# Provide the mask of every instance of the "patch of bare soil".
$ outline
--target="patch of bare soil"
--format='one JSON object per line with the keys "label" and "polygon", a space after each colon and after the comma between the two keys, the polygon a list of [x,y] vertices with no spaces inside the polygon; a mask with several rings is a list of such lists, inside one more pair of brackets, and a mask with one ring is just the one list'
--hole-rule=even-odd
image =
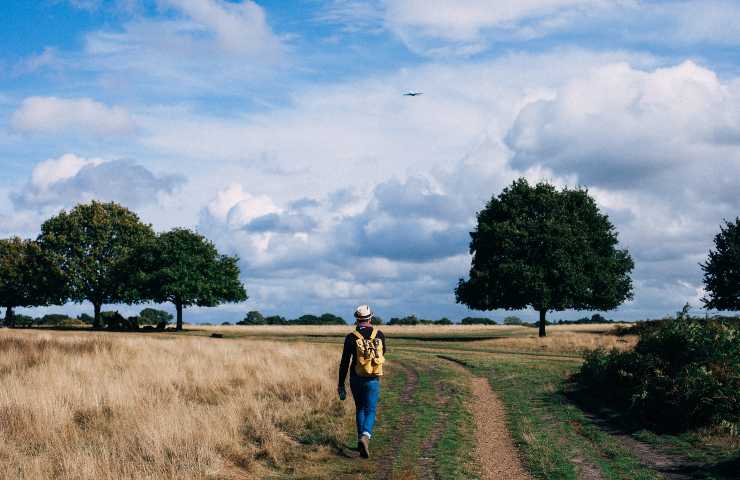
{"label": "patch of bare soil", "polygon": [[445,359],[451,361],[461,373],[472,377],[471,381],[472,399],[470,406],[476,426],[476,453],[481,469],[481,480],[530,480],[531,478],[523,466],[507,426],[504,405],[491,388],[487,379],[480,377],[474,377],[461,361],[449,357],[439,356]]}
{"label": "patch of bare soil", "polygon": [[[410,426],[412,419],[410,416],[403,416],[399,419],[399,423],[396,427],[395,432],[388,454],[378,459],[377,462],[376,479],[380,480],[388,480],[391,476],[395,461],[406,432]],[[418,386],[419,381],[418,374],[414,368],[399,362],[394,365],[405,372],[405,382],[404,387],[399,397],[399,402],[403,405],[408,405],[407,411],[413,411],[412,400]]]}

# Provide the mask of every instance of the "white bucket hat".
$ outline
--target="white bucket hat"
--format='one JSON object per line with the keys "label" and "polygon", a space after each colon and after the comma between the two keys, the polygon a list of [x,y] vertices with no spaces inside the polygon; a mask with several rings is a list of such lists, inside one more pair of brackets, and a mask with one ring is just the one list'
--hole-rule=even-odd
{"label": "white bucket hat", "polygon": [[357,307],[354,314],[355,318],[360,321],[368,321],[373,318],[373,313],[368,305],[363,304]]}

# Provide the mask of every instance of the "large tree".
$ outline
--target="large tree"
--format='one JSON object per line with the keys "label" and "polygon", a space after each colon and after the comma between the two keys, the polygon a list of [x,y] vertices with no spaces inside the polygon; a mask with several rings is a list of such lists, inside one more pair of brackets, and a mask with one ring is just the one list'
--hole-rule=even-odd
{"label": "large tree", "polygon": [[632,298],[632,285],[630,273],[635,266],[627,250],[617,248],[618,241],[616,231],[606,215],[603,214],[585,189],[558,189],[544,182],[532,186],[524,179],[518,179],[497,197],[493,197],[477,216],[477,227],[471,234],[470,253],[473,254],[469,280],[461,279],[455,291],[457,301],[477,310],[507,309],[513,310],[531,307],[539,312],[539,336],[545,336],[546,315],[548,311],[577,310],[606,310],[615,308],[625,300]]}
{"label": "large tree", "polygon": [[43,223],[38,241],[44,249],[52,254],[66,278],[69,298],[76,302],[90,301],[94,308],[94,328],[101,327],[101,309],[104,304],[119,303],[134,303],[142,300],[142,291],[134,280],[141,267],[138,253],[142,251],[141,245],[153,242],[154,234],[151,226],[143,224],[135,213],[115,203],[102,203],[94,201],[87,204],[80,204],[69,212],[63,211]]}
{"label": "large tree", "polygon": [[48,305],[54,303],[63,303],[65,299],[64,290],[64,279],[60,271],[35,241],[15,237],[7,239],[0,239],[0,307],[6,308],[5,319],[5,325],[14,326],[14,308]]}
{"label": "large tree", "polygon": [[190,230],[177,228],[159,235],[148,254],[148,266],[146,272],[148,291],[148,297],[157,302],[170,302],[174,304],[177,314],[176,330],[181,330],[183,323],[183,309],[193,305],[211,307],[228,302],[240,302],[247,299],[246,291],[239,278],[238,258],[219,254],[214,244],[201,235]]}
{"label": "large tree", "polygon": [[720,310],[730,310],[735,311],[740,310],[740,218],[731,223],[727,221],[720,227],[720,231],[714,238],[715,250],[710,250],[706,264],[701,265],[704,275],[705,290],[706,294],[702,300],[706,308]]}

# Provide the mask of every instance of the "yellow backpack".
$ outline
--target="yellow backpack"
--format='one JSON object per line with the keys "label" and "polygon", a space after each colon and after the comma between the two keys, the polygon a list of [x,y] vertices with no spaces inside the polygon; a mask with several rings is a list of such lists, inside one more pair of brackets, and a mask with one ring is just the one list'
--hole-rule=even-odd
{"label": "yellow backpack", "polygon": [[383,371],[382,367],[385,360],[383,354],[383,345],[381,340],[376,338],[378,330],[373,328],[369,339],[365,339],[362,334],[357,331],[352,332],[356,337],[356,360],[355,373],[359,376],[368,377],[383,376]]}

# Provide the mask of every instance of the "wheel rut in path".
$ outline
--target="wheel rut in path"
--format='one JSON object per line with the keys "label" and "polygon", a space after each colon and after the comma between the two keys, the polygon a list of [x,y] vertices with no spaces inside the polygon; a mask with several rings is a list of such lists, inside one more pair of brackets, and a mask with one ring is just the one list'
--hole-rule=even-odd
{"label": "wheel rut in path", "polygon": [[619,440],[624,447],[645,466],[657,471],[667,480],[690,480],[697,477],[696,473],[701,470],[702,463],[693,462],[682,456],[663,453],[652,446],[636,439],[629,434],[620,431],[607,423],[604,419],[589,413],[585,415],[605,432]]}
{"label": "wheel rut in path", "polygon": [[[402,415],[394,430],[394,436],[388,453],[378,460],[377,465],[376,478],[379,480],[387,480],[392,477],[393,468],[406,432],[411,424],[413,417],[408,415]],[[413,398],[418,386],[419,380],[417,371],[412,367],[406,365],[399,361],[395,365],[405,373],[405,384],[399,396],[399,401],[404,407],[406,411],[413,411]]]}
{"label": "wheel rut in path", "polygon": [[475,421],[476,439],[476,453],[481,469],[481,480],[532,480],[524,468],[522,464],[506,423],[506,418],[504,405],[492,389],[487,379],[473,376],[464,363],[456,359],[444,356],[438,357],[449,361],[462,374],[471,377],[471,386],[472,396],[470,407]]}
{"label": "wheel rut in path", "polygon": [[439,380],[435,385],[435,402],[438,413],[438,417],[433,430],[429,434],[421,446],[421,453],[418,461],[420,477],[425,480],[434,480],[441,479],[436,469],[434,463],[433,451],[437,446],[447,426],[447,406],[449,403],[449,396],[446,389],[450,387]]}

